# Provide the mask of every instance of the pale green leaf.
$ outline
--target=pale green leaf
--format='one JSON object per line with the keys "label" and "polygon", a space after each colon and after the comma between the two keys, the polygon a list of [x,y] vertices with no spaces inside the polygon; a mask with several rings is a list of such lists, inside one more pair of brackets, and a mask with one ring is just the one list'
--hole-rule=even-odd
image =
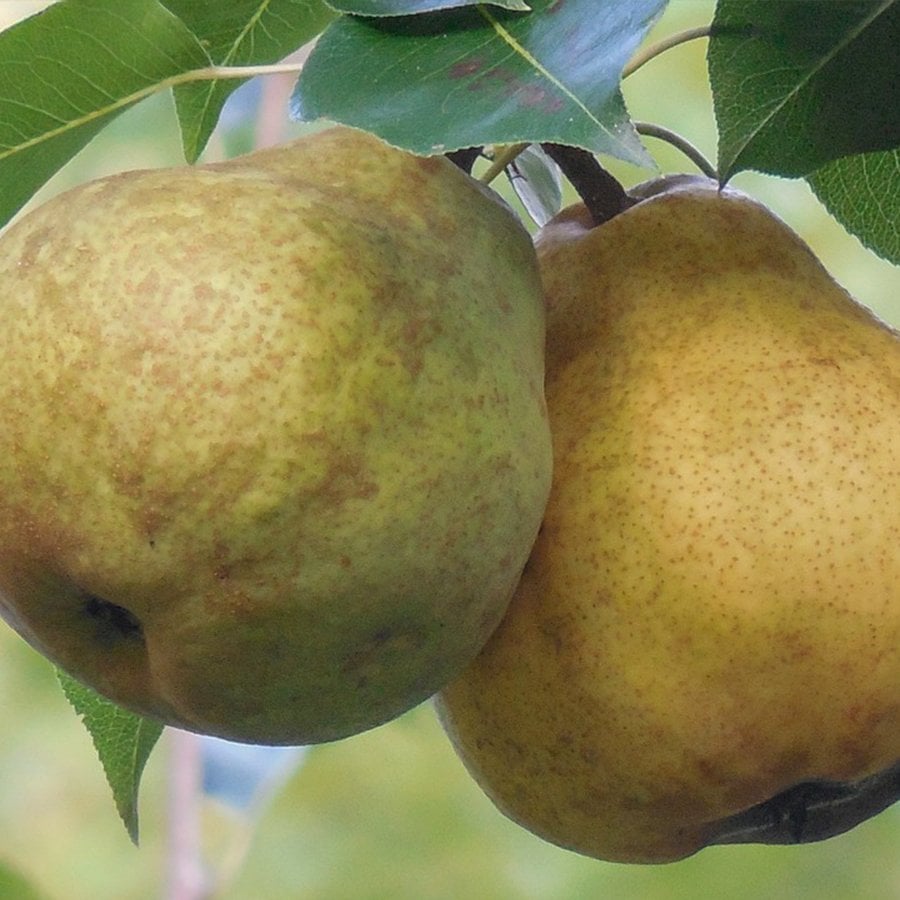
{"label": "pale green leaf", "polygon": [[[254,66],[276,63],[316,36],[335,17],[322,0],[231,0],[227,5],[217,0],[162,0],[166,7],[180,18],[203,45],[215,65],[225,67]],[[191,163],[198,158],[217,123],[223,105],[232,92],[248,79],[242,78],[221,78],[178,85],[174,91],[185,156]]]}
{"label": "pale green leaf", "polygon": [[121,708],[63,672],[57,669],[58,677],[66,697],[84,723],[90,735],[109,783],[117,809],[132,840],[137,844],[139,832],[138,813],[138,797],[140,781],[145,764],[163,729],[162,724],[142,717]]}
{"label": "pale green leaf", "polygon": [[160,88],[169,78],[209,65],[208,57],[195,37],[176,16],[155,0],[75,0],[58,3],[0,33],[0,224],[6,222],[50,176],[88,143],[112,118]]}
{"label": "pale green leaf", "polygon": [[863,154],[840,159],[812,173],[807,179],[813,191],[835,219],[868,248],[888,261],[900,266],[900,150],[879,153]]}

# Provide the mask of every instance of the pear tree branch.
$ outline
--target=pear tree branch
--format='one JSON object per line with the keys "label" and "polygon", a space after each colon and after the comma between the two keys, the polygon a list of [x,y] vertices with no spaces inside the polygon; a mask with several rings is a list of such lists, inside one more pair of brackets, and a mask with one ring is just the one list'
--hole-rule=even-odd
{"label": "pear tree branch", "polygon": [[169,729],[170,748],[168,821],[169,827],[167,854],[168,883],[165,900],[202,900],[209,895],[209,878],[202,861],[201,842],[200,804],[202,772],[200,739],[197,735],[176,729]]}

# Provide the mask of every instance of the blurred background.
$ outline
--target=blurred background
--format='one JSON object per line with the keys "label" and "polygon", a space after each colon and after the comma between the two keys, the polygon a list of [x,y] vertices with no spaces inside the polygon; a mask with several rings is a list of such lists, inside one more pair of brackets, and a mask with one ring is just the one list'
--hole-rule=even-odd
{"label": "blurred background", "polygon": [[[0,704],[7,722],[0,754],[0,900],[142,900],[199,896],[172,888],[172,863],[205,861],[195,878],[220,883],[212,896],[226,900],[313,898],[320,900],[532,900],[657,900],[705,897],[778,900],[889,900],[900,897],[900,805],[845,835],[817,845],[793,848],[735,847],[708,849],[683,862],[658,867],[634,867],[591,861],[545,843],[503,818],[465,774],[426,704],[393,723],[354,738],[301,752],[240,748],[166,732],[148,764],[141,793],[141,848],[135,850],[119,821],[89,737],[63,698],[51,667],[0,622]],[[888,320],[900,326],[900,271],[873,256],[829,218],[803,183],[744,173],[732,182],[765,203],[802,235],[845,288]],[[626,99],[633,117],[673,127],[715,159],[715,129],[704,63],[705,41],[694,41],[652,62],[626,82]],[[122,116],[41,191],[31,205],[88,178],[122,169],[183,163],[170,97],[161,94]],[[286,117],[291,80],[271,78],[244,86],[235,96],[205,158],[220,158],[303,132]],[[710,22],[714,4],[707,0],[673,0],[652,37]],[[50,4],[23,0],[0,0],[0,29]],[[663,171],[692,170],[677,151],[647,138],[647,144]],[[608,167],[627,185],[652,175],[611,161]],[[203,788],[197,800],[183,787],[193,779]]]}

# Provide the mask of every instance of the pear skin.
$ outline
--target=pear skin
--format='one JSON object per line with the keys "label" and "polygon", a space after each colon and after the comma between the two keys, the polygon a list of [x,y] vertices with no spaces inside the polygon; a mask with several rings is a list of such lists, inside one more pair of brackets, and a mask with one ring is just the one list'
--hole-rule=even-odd
{"label": "pear skin", "polygon": [[623,862],[668,862],[692,854],[731,827],[726,820],[804,782],[855,783],[895,766],[900,757],[900,347],[898,335],[840,289],[800,239],[759,203],[704,179],[676,179],[643,192],[647,198],[595,229],[582,208],[571,208],[546,225],[535,240],[548,304],[547,397],[555,455],[553,485],[543,526],[507,615],[476,661],[438,696],[439,715],[466,767],[504,813],[547,840],[586,855]]}
{"label": "pear skin", "polygon": [[223,163],[113,175],[61,194],[18,221],[0,239],[0,609],[14,628],[61,667],[125,707],[182,727],[245,742],[296,744],[337,739],[386,722],[433,694],[473,657],[499,622],[538,530],[550,484],[550,440],[543,394],[544,310],[534,250],[527,232],[507,206],[444,158],[417,158],[358,131],[336,128]]}

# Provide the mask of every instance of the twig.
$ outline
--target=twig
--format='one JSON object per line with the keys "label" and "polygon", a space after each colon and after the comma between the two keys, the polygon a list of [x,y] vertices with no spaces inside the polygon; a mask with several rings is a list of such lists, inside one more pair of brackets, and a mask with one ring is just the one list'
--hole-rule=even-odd
{"label": "twig", "polygon": [[168,772],[168,835],[167,858],[168,880],[166,900],[203,900],[209,896],[209,879],[202,862],[199,805],[201,789],[201,765],[200,742],[199,736],[175,729],[169,729],[170,753]]}

